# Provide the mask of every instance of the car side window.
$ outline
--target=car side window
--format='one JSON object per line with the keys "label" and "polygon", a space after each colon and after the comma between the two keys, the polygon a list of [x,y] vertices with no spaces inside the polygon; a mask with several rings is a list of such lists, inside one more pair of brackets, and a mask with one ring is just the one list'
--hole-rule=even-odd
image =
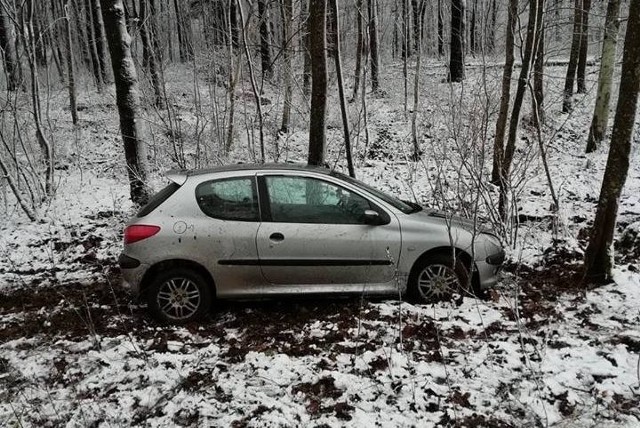
{"label": "car side window", "polygon": [[207,181],[197,186],[196,191],[196,196],[197,202],[201,210],[208,216],[226,220],[255,221],[259,221],[259,213],[257,196],[254,178],[250,177],[236,178]]}
{"label": "car side window", "polygon": [[302,223],[347,224],[365,224],[364,211],[372,208],[368,200],[346,189],[329,182],[307,177],[275,176],[266,176],[265,178],[272,221],[277,222]]}

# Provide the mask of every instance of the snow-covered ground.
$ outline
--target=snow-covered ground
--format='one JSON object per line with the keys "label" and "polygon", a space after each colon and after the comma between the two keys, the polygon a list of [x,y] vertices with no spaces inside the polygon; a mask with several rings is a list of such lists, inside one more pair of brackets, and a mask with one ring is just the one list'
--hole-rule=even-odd
{"label": "snow-covered ground", "polygon": [[[594,93],[576,97],[576,111],[570,116],[558,114],[562,68],[549,68],[547,97],[548,127],[545,131],[549,162],[560,205],[557,219],[552,219],[550,194],[535,140],[520,139],[514,173],[516,205],[513,216],[521,219],[498,228],[509,243],[510,261],[498,287],[485,300],[466,298],[460,302],[417,306],[401,301],[349,298],[233,303],[220,301],[206,321],[184,327],[160,326],[148,318],[145,309],[121,288],[116,264],[122,227],[134,208],[129,201],[113,96],[82,95],[81,125],[74,131],[64,107],[64,91],[52,93],[50,105],[62,167],[57,172],[58,193],[40,212],[41,220],[30,224],[8,203],[0,236],[0,426],[469,426],[640,427],[640,275],[638,238],[640,215],[640,139],[636,131],[631,167],[619,211],[618,250],[614,284],[588,290],[580,286],[580,265],[587,227],[593,218],[607,151],[583,155]],[[370,143],[365,143],[359,103],[350,104],[352,124],[360,124],[360,137],[354,140],[357,156],[357,177],[396,194],[491,221],[495,216],[496,190],[485,184],[490,168],[490,138],[493,134],[499,79],[471,67],[464,87],[441,83],[445,71],[436,64],[426,64],[422,84],[423,99],[419,115],[422,161],[411,161],[410,115],[404,116],[399,66],[386,67],[385,92],[368,100]],[[202,89],[202,106],[181,92],[192,84],[186,70],[172,69],[167,71],[174,118],[186,142],[200,132],[211,164],[222,158],[199,112],[211,108],[210,89]],[[151,109],[144,111],[152,185],[162,183],[160,172],[173,166],[171,145],[158,114]],[[279,160],[304,160],[306,135],[304,113],[293,119],[297,131],[279,141]],[[330,163],[344,168],[338,108],[329,109],[328,151]],[[256,145],[239,123],[238,141],[227,161],[250,159]],[[273,101],[266,110],[266,125],[276,127],[281,102],[273,87],[264,91]],[[253,112],[251,97],[240,97],[241,111]],[[268,154],[274,158],[273,134],[269,136]],[[194,146],[187,144],[185,159],[189,161]]]}

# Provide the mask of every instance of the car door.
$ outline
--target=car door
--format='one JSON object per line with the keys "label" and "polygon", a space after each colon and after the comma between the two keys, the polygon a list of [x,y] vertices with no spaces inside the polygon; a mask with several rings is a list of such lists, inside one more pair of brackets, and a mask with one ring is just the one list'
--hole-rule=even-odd
{"label": "car door", "polygon": [[[265,173],[258,176],[263,221],[259,228],[257,236],[257,248],[263,275],[268,282],[281,285],[300,284],[378,284],[393,281],[401,245],[398,219],[358,193],[333,180],[307,175]],[[376,225],[366,224],[364,210],[376,210],[385,223]]]}
{"label": "car door", "polygon": [[252,293],[255,286],[264,282],[259,265],[256,244],[256,236],[260,223],[259,206],[255,176],[243,176],[222,178],[205,181],[197,186],[195,190],[198,205],[205,216],[200,220],[197,226],[201,232],[198,241],[191,244],[195,251],[199,252],[198,257],[206,258],[214,273],[217,293],[221,295],[239,295]]}

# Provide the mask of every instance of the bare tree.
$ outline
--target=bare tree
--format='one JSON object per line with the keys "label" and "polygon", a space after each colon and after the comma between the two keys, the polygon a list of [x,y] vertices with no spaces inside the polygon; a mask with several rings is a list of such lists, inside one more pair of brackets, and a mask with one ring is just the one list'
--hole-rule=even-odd
{"label": "bare tree", "polygon": [[98,55],[98,60],[100,64],[100,69],[102,81],[106,83],[110,82],[111,78],[108,65],[108,56],[105,30],[101,10],[100,0],[92,0],[93,21],[95,41]]}
{"label": "bare tree", "polygon": [[585,76],[587,60],[588,46],[588,33],[589,13],[591,6],[591,0],[583,0],[583,4],[580,35],[580,48],[577,69],[577,93],[586,93]]}
{"label": "bare tree", "polygon": [[155,41],[155,17],[148,3],[149,0],[140,0],[140,33],[144,48],[146,61],[145,62],[150,76],[154,94],[154,104],[160,108],[164,106],[164,84],[160,69],[162,65],[159,59],[157,45]]}
{"label": "bare tree", "polygon": [[635,122],[637,105],[640,88],[640,1],[634,0],[630,3],[624,49],[620,87],[618,100],[612,133],[609,153],[602,184],[597,210],[584,260],[585,274],[585,282],[598,283],[604,283],[611,280],[613,260],[612,247],[619,199],[627,177],[632,136]]}
{"label": "bare tree", "polygon": [[70,23],[71,19],[71,8],[70,4],[71,0],[67,0],[63,7],[65,12],[64,21],[64,33],[63,37],[65,42],[66,52],[67,76],[68,76],[67,83],[69,95],[70,109],[73,124],[76,125],[78,122],[78,118],[76,98],[75,73],[73,55],[72,40],[71,27]]}
{"label": "bare tree", "polygon": [[567,113],[572,110],[573,98],[573,90],[579,54],[580,54],[580,46],[582,26],[582,15],[583,0],[575,0],[574,11],[574,17],[573,34],[570,55],[565,81],[563,100],[562,112]]}
{"label": "bare tree", "polygon": [[605,20],[604,37],[602,49],[602,56],[599,77],[595,109],[588,137],[586,151],[588,153],[595,151],[602,141],[607,127],[609,112],[609,105],[611,93],[612,78],[615,65],[617,39],[619,28],[619,20],[620,0],[609,0]]}
{"label": "bare tree", "polygon": [[309,137],[309,147],[308,164],[313,165],[322,165],[324,161],[326,139],[325,134],[326,122],[325,124],[327,96],[327,75],[326,52],[326,0],[309,0],[309,34],[311,61],[312,84],[311,93],[311,103]]}
{"label": "bare tree", "polygon": [[124,9],[123,0],[101,0],[102,14],[106,31],[116,89],[116,99],[120,121],[120,128],[124,145],[125,158],[130,186],[130,193],[132,201],[139,204],[144,204],[148,199],[148,192],[144,182],[146,178],[143,144],[140,131],[137,123],[139,116],[139,100],[140,100],[137,75],[130,48],[131,39],[127,31]]}
{"label": "bare tree", "polygon": [[192,41],[193,37],[192,35],[190,2],[179,2],[178,0],[174,0],[174,4],[176,15],[176,26],[178,37],[178,42],[180,61],[183,62],[188,62],[194,59],[194,53]]}
{"label": "bare tree", "polygon": [[273,75],[273,70],[271,56],[271,39],[269,29],[269,21],[268,5],[266,0],[257,0],[259,20],[260,45],[261,65],[262,75],[263,79],[271,79]]}
{"label": "bare tree", "polygon": [[369,23],[368,27],[369,33],[369,44],[370,62],[372,91],[375,92],[379,89],[379,63],[378,40],[377,0],[367,0],[368,8]]}
{"label": "bare tree", "polygon": [[7,90],[12,91],[19,89],[22,85],[20,81],[20,64],[17,58],[15,47],[13,23],[9,17],[9,13],[4,2],[0,2],[0,53],[3,62],[6,75],[7,86]]}
{"label": "bare tree", "polygon": [[283,21],[283,64],[284,68],[283,73],[284,93],[283,113],[280,132],[287,133],[289,128],[290,117],[292,97],[292,62],[291,41],[293,34],[292,22],[293,6],[292,0],[281,0],[281,13]]}
{"label": "bare tree", "polygon": [[451,5],[452,9],[451,14],[451,30],[450,53],[450,59],[448,79],[449,82],[460,82],[465,78],[464,63],[464,49],[465,27],[465,0],[452,0]]}
{"label": "bare tree", "polygon": [[355,13],[356,17],[356,28],[357,34],[355,66],[354,81],[352,100],[356,100],[360,84],[360,80],[362,72],[362,59],[364,52],[364,40],[363,17],[363,0],[357,0]]}
{"label": "bare tree", "polygon": [[347,108],[346,97],[344,91],[344,86],[341,61],[340,42],[340,30],[341,30],[337,0],[330,0],[330,5],[333,16],[335,20],[336,37],[335,42],[335,48],[333,52],[338,84],[340,102],[343,126],[343,131],[347,164],[349,174],[351,177],[355,177],[355,172],[352,155],[348,113]]}
{"label": "bare tree", "polygon": [[499,211],[502,218],[505,219],[507,214],[506,209],[508,186],[511,165],[515,151],[516,138],[519,124],[521,109],[525,93],[529,83],[532,60],[535,54],[537,34],[540,30],[541,26],[540,18],[538,14],[539,7],[538,3],[545,0],[530,0],[529,9],[526,40],[525,42],[522,65],[514,98],[509,127],[509,131],[503,160],[501,164],[500,179],[500,188]]}
{"label": "bare tree", "polygon": [[494,141],[493,162],[492,167],[491,182],[495,184],[500,184],[500,170],[504,154],[504,139],[509,109],[510,99],[511,80],[513,72],[514,56],[514,35],[516,31],[518,0],[509,0],[508,13],[506,33],[505,62],[503,70],[500,105],[498,117],[496,123],[496,129]]}

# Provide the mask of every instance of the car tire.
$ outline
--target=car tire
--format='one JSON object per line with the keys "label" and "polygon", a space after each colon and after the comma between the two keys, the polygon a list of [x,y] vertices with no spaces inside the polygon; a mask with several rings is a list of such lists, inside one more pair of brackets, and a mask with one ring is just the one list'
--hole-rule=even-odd
{"label": "car tire", "polygon": [[408,290],[411,300],[421,303],[433,303],[443,301],[457,300],[466,295],[470,295],[472,290],[469,272],[459,257],[454,258],[451,254],[447,254],[442,253],[430,256],[418,262],[414,267],[409,278]]}
{"label": "car tire", "polygon": [[147,301],[150,312],[158,321],[174,324],[184,324],[198,319],[208,312],[211,306],[212,292],[210,285],[201,274],[192,270],[181,268],[175,268],[162,271],[155,277],[147,293]]}

